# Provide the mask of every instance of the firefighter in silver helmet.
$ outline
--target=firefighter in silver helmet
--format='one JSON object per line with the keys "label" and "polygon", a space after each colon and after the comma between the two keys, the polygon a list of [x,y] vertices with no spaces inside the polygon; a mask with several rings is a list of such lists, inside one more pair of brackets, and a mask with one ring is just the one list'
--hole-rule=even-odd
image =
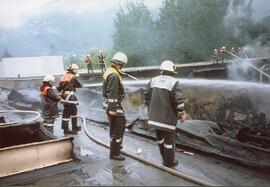
{"label": "firefighter in silver helmet", "polygon": [[187,118],[184,108],[184,99],[182,95],[179,81],[172,76],[176,73],[176,69],[173,61],[166,60],[161,63],[160,69],[161,71],[161,75],[154,77],[148,84],[147,90],[145,94],[146,99],[146,103],[148,107],[148,113],[149,117],[148,124],[156,130],[157,141],[163,161],[163,165],[169,167],[174,167],[179,163],[175,159],[175,155],[174,151],[175,147],[175,134],[177,122],[178,120],[185,121]]}
{"label": "firefighter in silver helmet", "polygon": [[[81,127],[77,125],[77,111],[78,113],[77,105],[79,104],[76,97],[75,92],[76,92],[76,88],[81,88],[82,84],[79,82],[77,78],[78,74],[78,66],[75,64],[69,64],[67,70],[67,72],[60,78],[60,82],[58,88],[57,88],[60,93],[61,91],[61,101],[64,106],[64,109],[62,117],[62,124],[61,128],[62,128],[65,134],[75,134],[82,129],[81,128]],[[72,132],[68,127],[68,126],[70,118],[71,118],[72,128]]]}
{"label": "firefighter in silver helmet", "polygon": [[105,100],[104,105],[106,112],[108,116],[110,128],[110,159],[123,160],[126,158],[120,155],[120,151],[126,124],[126,120],[123,108],[121,103],[125,95],[124,88],[122,82],[121,70],[123,65],[127,63],[128,60],[126,54],[121,52],[117,52],[111,59],[112,65],[111,67],[107,69],[103,76],[104,79],[103,84],[103,96]]}

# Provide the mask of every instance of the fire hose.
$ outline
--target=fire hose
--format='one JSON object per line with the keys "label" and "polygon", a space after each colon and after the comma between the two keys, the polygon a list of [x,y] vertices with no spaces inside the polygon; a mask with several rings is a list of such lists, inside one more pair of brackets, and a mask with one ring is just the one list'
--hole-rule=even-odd
{"label": "fire hose", "polygon": [[[167,172],[178,177],[180,177],[191,182],[195,183],[199,185],[206,186],[218,186],[220,185],[216,184],[198,179],[197,179],[186,174],[168,167],[152,162],[141,157],[124,150],[121,150],[121,153],[127,156],[139,161],[143,163]],[[83,128],[86,134],[92,141],[109,149],[110,149],[110,146],[104,142],[101,141],[97,139],[87,130],[86,125],[86,120],[84,116],[77,116],[83,119]]]}
{"label": "fire hose", "polygon": [[[17,110],[12,107],[11,106],[11,110],[6,110],[0,111],[0,115],[2,113],[21,113],[28,114],[32,114],[36,115],[34,117],[29,119],[30,120],[23,122],[26,123],[30,123],[34,121],[36,121],[41,118],[41,114],[39,112],[31,111]],[[14,122],[5,123],[1,123],[0,125],[5,125],[19,123],[16,121],[12,121]]]}

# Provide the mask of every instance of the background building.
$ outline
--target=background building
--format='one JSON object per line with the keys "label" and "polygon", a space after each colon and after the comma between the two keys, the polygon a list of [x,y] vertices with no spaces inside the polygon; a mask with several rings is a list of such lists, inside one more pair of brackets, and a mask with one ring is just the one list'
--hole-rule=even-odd
{"label": "background building", "polygon": [[64,73],[63,57],[61,56],[42,56],[38,57],[30,57],[8,58],[3,58],[0,63],[0,77],[28,77],[39,76],[43,76],[47,74],[59,75]]}

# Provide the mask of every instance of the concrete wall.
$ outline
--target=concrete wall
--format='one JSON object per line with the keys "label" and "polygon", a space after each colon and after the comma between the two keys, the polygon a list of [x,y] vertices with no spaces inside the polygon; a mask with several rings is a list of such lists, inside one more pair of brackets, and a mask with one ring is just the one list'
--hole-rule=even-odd
{"label": "concrete wall", "polygon": [[62,56],[42,56],[40,57],[30,57],[8,58],[3,58],[1,62],[0,63],[0,77],[6,78],[9,77],[18,77],[19,74],[20,76],[21,77],[26,77],[43,76],[47,74],[50,74],[59,75],[64,73],[63,58]]}

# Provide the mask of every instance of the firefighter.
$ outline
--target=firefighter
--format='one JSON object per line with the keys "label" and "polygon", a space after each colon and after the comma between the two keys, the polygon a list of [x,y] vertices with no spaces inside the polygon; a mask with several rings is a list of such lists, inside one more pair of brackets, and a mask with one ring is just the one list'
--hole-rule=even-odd
{"label": "firefighter", "polygon": [[103,76],[104,79],[103,84],[103,96],[105,100],[103,106],[105,107],[107,115],[109,120],[110,130],[110,159],[121,160],[125,160],[124,156],[120,155],[120,151],[122,143],[126,124],[126,120],[123,108],[121,103],[125,95],[125,93],[122,82],[121,70],[123,65],[127,63],[128,60],[126,54],[121,52],[117,52],[111,59],[112,65],[111,67],[107,69]]}
{"label": "firefighter", "polygon": [[[62,128],[65,134],[75,134],[82,129],[81,128],[81,127],[77,125],[77,108],[78,102],[76,96],[75,97],[76,88],[80,88],[82,87],[81,83],[77,80],[78,75],[77,71],[79,67],[75,64],[70,64],[67,69],[67,72],[61,77],[60,82],[58,88],[57,88],[60,93],[61,91],[61,101],[64,106],[64,109],[62,119],[62,124],[61,128]],[[71,118],[72,128],[72,132],[68,127],[68,126],[70,118]]]}
{"label": "firefighter", "polygon": [[59,116],[58,109],[58,105],[57,105],[60,100],[60,98],[55,92],[53,89],[53,82],[55,81],[55,77],[52,75],[46,75],[43,80],[43,82],[40,88],[41,94],[42,113],[43,115],[44,121],[44,125],[52,134],[53,132],[53,130],[55,118],[56,118]]}
{"label": "firefighter", "polygon": [[102,73],[105,71],[106,71],[105,62],[104,63],[105,56],[103,56],[103,53],[100,49],[98,56],[98,58],[100,65]]}
{"label": "firefighter", "polygon": [[230,51],[231,53],[235,55],[236,53],[236,51],[234,47],[232,47]]}
{"label": "firefighter", "polygon": [[220,50],[220,58],[222,65],[224,63],[225,57],[225,52],[226,48],[224,45]]}
{"label": "firefighter", "polygon": [[242,55],[242,48],[240,47],[238,47],[237,54],[240,58]]}
{"label": "firefighter", "polygon": [[218,64],[219,54],[217,49],[214,49],[213,60],[214,60],[214,64]]}
{"label": "firefighter", "polygon": [[87,55],[85,59],[85,62],[87,67],[88,73],[90,73],[90,69],[93,74],[92,60],[91,55]]}
{"label": "firefighter", "polygon": [[175,147],[175,134],[177,122],[178,120],[185,121],[187,118],[184,108],[184,99],[181,93],[181,89],[178,80],[173,77],[176,72],[174,62],[167,60],[162,62],[160,67],[161,75],[153,78],[148,84],[147,90],[145,94],[146,98],[146,103],[148,107],[148,111],[149,117],[148,124],[156,130],[157,142],[159,146],[160,153],[162,157],[163,161],[163,165],[167,167],[174,167],[178,165],[178,161],[175,159],[175,155],[174,151]]}

